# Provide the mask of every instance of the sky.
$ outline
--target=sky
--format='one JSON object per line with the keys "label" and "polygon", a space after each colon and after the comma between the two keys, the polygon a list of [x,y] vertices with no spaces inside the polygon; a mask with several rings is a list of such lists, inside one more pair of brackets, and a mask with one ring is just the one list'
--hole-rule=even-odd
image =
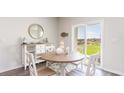
{"label": "sky", "polygon": [[[87,38],[100,38],[101,32],[100,24],[91,24],[93,25],[88,25],[87,28],[87,32],[86,30],[87,36]],[[78,28],[78,38],[83,39],[84,39],[85,33],[84,35],[85,30],[85,26],[81,26],[79,27]]]}

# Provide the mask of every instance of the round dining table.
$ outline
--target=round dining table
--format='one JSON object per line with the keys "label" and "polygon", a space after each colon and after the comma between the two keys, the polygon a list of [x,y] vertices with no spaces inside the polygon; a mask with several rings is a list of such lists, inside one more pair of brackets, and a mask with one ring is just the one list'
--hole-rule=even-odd
{"label": "round dining table", "polygon": [[83,60],[84,59],[84,55],[77,53],[73,52],[68,54],[57,54],[53,52],[49,53],[45,53],[41,54],[41,59],[54,63],[58,63],[60,66],[60,74],[61,76],[65,76],[65,68],[68,63],[78,62]]}

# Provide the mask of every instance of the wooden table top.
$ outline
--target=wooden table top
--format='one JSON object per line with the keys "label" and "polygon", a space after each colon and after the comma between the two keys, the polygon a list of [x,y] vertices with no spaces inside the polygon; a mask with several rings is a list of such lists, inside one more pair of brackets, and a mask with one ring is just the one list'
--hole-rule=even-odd
{"label": "wooden table top", "polygon": [[84,55],[82,55],[78,53],[71,53],[67,55],[66,54],[62,54],[50,53],[43,53],[45,54],[41,54],[41,59],[52,62],[59,63],[68,63],[80,61],[84,59]]}

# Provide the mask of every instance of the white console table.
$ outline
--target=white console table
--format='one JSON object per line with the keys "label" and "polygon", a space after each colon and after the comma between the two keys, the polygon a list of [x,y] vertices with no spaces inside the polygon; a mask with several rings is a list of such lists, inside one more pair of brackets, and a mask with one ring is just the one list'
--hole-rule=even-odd
{"label": "white console table", "polygon": [[[38,55],[37,57],[38,54],[47,52],[47,50],[51,50],[55,49],[55,46],[52,44],[42,44],[36,43],[32,44],[22,44],[22,63],[24,66],[25,71],[28,65],[27,60],[26,51],[33,53],[35,55],[35,59],[38,59]],[[41,60],[36,60],[36,63],[43,62],[45,61],[43,60],[39,59]]]}

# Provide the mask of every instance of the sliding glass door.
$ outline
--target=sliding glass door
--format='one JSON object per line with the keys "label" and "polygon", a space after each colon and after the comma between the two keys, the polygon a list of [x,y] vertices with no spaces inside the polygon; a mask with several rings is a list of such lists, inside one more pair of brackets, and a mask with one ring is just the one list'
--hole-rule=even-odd
{"label": "sliding glass door", "polygon": [[[79,25],[75,25],[73,29],[72,38],[72,49],[77,52],[81,54],[86,54],[84,55],[88,56],[96,54],[100,55],[101,53],[101,29],[102,31],[101,26],[101,24],[99,23],[87,23],[89,24]],[[95,63],[98,65],[100,65],[100,59],[99,62]]]}
{"label": "sliding glass door", "polygon": [[74,48],[73,46],[74,51],[78,52],[82,54],[85,54],[86,53],[85,49],[86,51],[85,47],[86,48],[85,46],[86,42],[85,44],[86,38],[85,40],[86,36],[86,28],[83,24],[82,26],[78,26],[74,28],[74,33],[73,44]]}

